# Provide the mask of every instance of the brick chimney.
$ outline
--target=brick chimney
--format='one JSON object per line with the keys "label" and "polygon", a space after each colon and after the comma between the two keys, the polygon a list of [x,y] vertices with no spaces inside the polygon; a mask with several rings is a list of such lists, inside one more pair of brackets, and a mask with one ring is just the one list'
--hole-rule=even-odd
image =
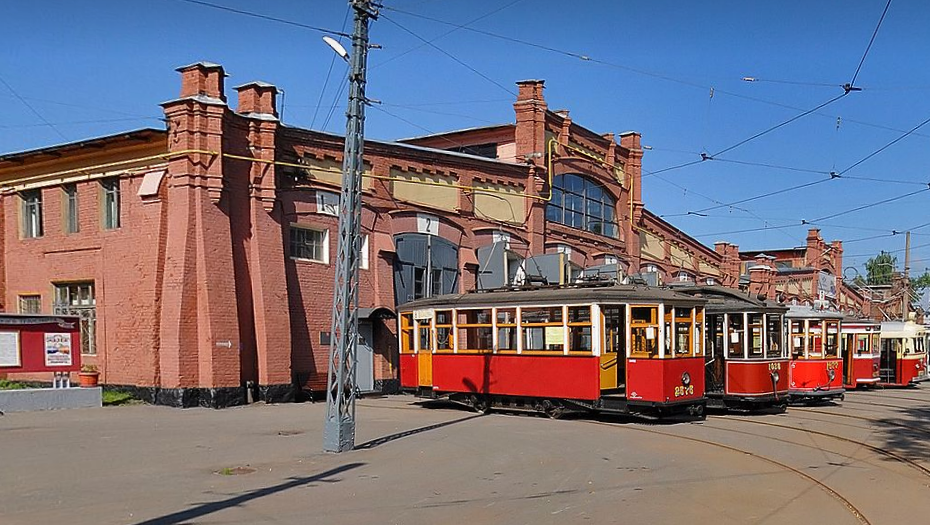
{"label": "brick chimney", "polygon": [[721,269],[723,273],[721,284],[728,287],[737,287],[739,282],[741,264],[738,246],[725,241],[716,241],[714,245],[715,252],[721,255]]}
{"label": "brick chimney", "polygon": [[822,269],[823,265],[822,257],[825,251],[825,244],[820,235],[820,230],[815,228],[809,229],[809,230],[806,240],[806,253],[805,257],[807,266],[814,268],[818,270]]}
{"label": "brick chimney", "polygon": [[759,254],[754,259],[755,265],[749,269],[749,293],[753,295],[763,295],[770,299],[774,299],[776,291],[775,286],[775,276],[777,272],[774,266],[775,257]]}
{"label": "brick chimney", "polygon": [[516,117],[516,130],[515,137],[517,157],[539,165],[545,165],[545,127],[547,107],[543,94],[544,80],[526,80],[518,82],[518,96],[514,106]]}
{"label": "brick chimney", "polygon": [[185,98],[199,96],[204,96],[226,102],[224,83],[226,75],[222,65],[203,61],[177,68],[182,76],[180,97]]}
{"label": "brick chimney", "polygon": [[832,258],[833,266],[835,270],[835,275],[842,279],[843,271],[843,243],[839,240],[835,240],[830,243],[831,250],[830,253]]}
{"label": "brick chimney", "polygon": [[238,92],[238,106],[235,112],[245,115],[278,117],[276,105],[276,97],[278,90],[274,85],[267,83],[258,81],[254,81],[233,88]]}

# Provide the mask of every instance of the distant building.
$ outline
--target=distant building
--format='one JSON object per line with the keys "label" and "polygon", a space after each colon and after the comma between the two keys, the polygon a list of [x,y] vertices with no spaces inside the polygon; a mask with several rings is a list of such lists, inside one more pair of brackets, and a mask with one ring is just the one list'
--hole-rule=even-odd
{"label": "distant building", "polygon": [[861,290],[844,282],[842,273],[843,253],[842,241],[833,241],[828,244],[821,237],[819,229],[809,229],[806,245],[801,247],[746,251],[739,252],[741,281],[745,284],[764,289],[763,293],[784,302],[841,311],[850,315],[867,317],[871,315],[869,300]]}
{"label": "distant building", "polygon": [[[24,152],[0,155],[0,300],[5,311],[78,314],[82,317],[84,361],[98,365],[103,384],[129,386],[154,402],[177,406],[225,406],[253,400],[290,400],[301,388],[318,387],[327,367],[343,136],[283,125],[278,118],[276,86],[257,81],[237,86],[237,108],[227,106],[224,69],[217,64],[198,63],[182,67],[180,97],[162,104],[168,129],[144,129]],[[639,133],[598,134],[573,122],[567,111],[550,111],[543,95],[543,81],[520,81],[513,123],[452,132],[395,142],[366,141],[363,187],[359,383],[363,391],[393,392],[398,386],[395,305],[425,296],[528,283],[564,283],[580,279],[629,278],[652,283],[683,281],[739,286],[740,258],[737,247],[724,243],[711,250],[643,208],[641,181],[642,148]]]}

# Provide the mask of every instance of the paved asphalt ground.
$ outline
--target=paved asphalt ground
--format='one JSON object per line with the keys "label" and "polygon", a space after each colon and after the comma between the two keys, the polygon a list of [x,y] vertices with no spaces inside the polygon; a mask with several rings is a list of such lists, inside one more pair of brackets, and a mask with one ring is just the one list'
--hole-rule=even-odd
{"label": "paved asphalt ground", "polygon": [[673,425],[587,418],[554,421],[538,416],[499,414],[480,416],[450,405],[424,407],[404,396],[360,400],[358,450],[339,455],[320,453],[324,404],[260,405],[221,410],[134,406],[13,414],[0,417],[0,525],[41,524],[429,524],[533,524],[562,523],[685,524],[808,523],[835,524],[930,523],[930,387],[851,393],[841,405],[793,408],[785,415],[713,415],[705,422]]}

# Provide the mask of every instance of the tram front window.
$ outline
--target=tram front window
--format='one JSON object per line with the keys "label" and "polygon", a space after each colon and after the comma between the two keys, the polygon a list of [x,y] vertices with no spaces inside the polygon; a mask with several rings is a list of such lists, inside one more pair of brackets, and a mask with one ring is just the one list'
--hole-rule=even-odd
{"label": "tram front window", "polygon": [[728,314],[728,358],[740,358],[744,357],[744,344],[745,330],[743,314]]}
{"label": "tram front window", "polygon": [[630,357],[637,358],[649,358],[658,356],[658,337],[659,333],[658,312],[658,307],[635,306],[631,308],[631,342]]}
{"label": "tram front window", "polygon": [[432,332],[431,328],[432,320],[419,320],[417,323],[419,334],[419,342],[418,351],[430,353],[432,352],[431,333]]}
{"label": "tram front window", "polygon": [[869,342],[870,334],[856,334],[855,339],[855,355],[870,355],[869,346]]}
{"label": "tram front window", "polygon": [[675,324],[674,323],[675,340],[674,355],[677,357],[690,356],[692,351],[692,336],[693,321],[692,317],[693,309],[689,308],[676,307],[674,310]]}
{"label": "tram front window", "polygon": [[767,358],[778,358],[782,356],[782,315],[770,314],[766,316],[766,330],[767,340],[766,355]]}
{"label": "tram front window", "polygon": [[401,336],[400,353],[406,353],[410,354],[414,352],[414,337],[413,318],[412,314],[402,314],[400,317],[400,328]]}
{"label": "tram front window", "polygon": [[804,343],[806,335],[804,325],[804,321],[789,321],[789,334],[791,346],[791,357],[795,359],[799,359],[804,357]]}
{"label": "tram front window", "polygon": [[836,358],[839,354],[839,323],[835,321],[824,321],[823,347],[824,357],[829,358]]}
{"label": "tram front window", "polygon": [[437,311],[435,315],[437,348],[437,352],[451,352],[453,349],[452,324],[452,310],[446,310],[444,311]]}
{"label": "tram front window", "polygon": [[880,333],[874,333],[870,335],[871,339],[871,348],[872,356],[876,357],[881,355],[881,338]]}
{"label": "tram front window", "polygon": [[749,344],[749,353],[750,357],[763,357],[763,315],[759,313],[750,313],[748,315],[750,335]]}

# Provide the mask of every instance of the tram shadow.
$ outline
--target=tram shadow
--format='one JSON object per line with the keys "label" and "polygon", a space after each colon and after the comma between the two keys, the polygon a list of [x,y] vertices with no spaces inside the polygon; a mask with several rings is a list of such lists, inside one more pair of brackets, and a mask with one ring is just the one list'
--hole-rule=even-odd
{"label": "tram shadow", "polygon": [[930,455],[930,407],[899,407],[894,410],[894,415],[878,418],[874,421],[881,429],[876,433],[884,442],[883,448],[890,451],[911,459],[925,461]]}

